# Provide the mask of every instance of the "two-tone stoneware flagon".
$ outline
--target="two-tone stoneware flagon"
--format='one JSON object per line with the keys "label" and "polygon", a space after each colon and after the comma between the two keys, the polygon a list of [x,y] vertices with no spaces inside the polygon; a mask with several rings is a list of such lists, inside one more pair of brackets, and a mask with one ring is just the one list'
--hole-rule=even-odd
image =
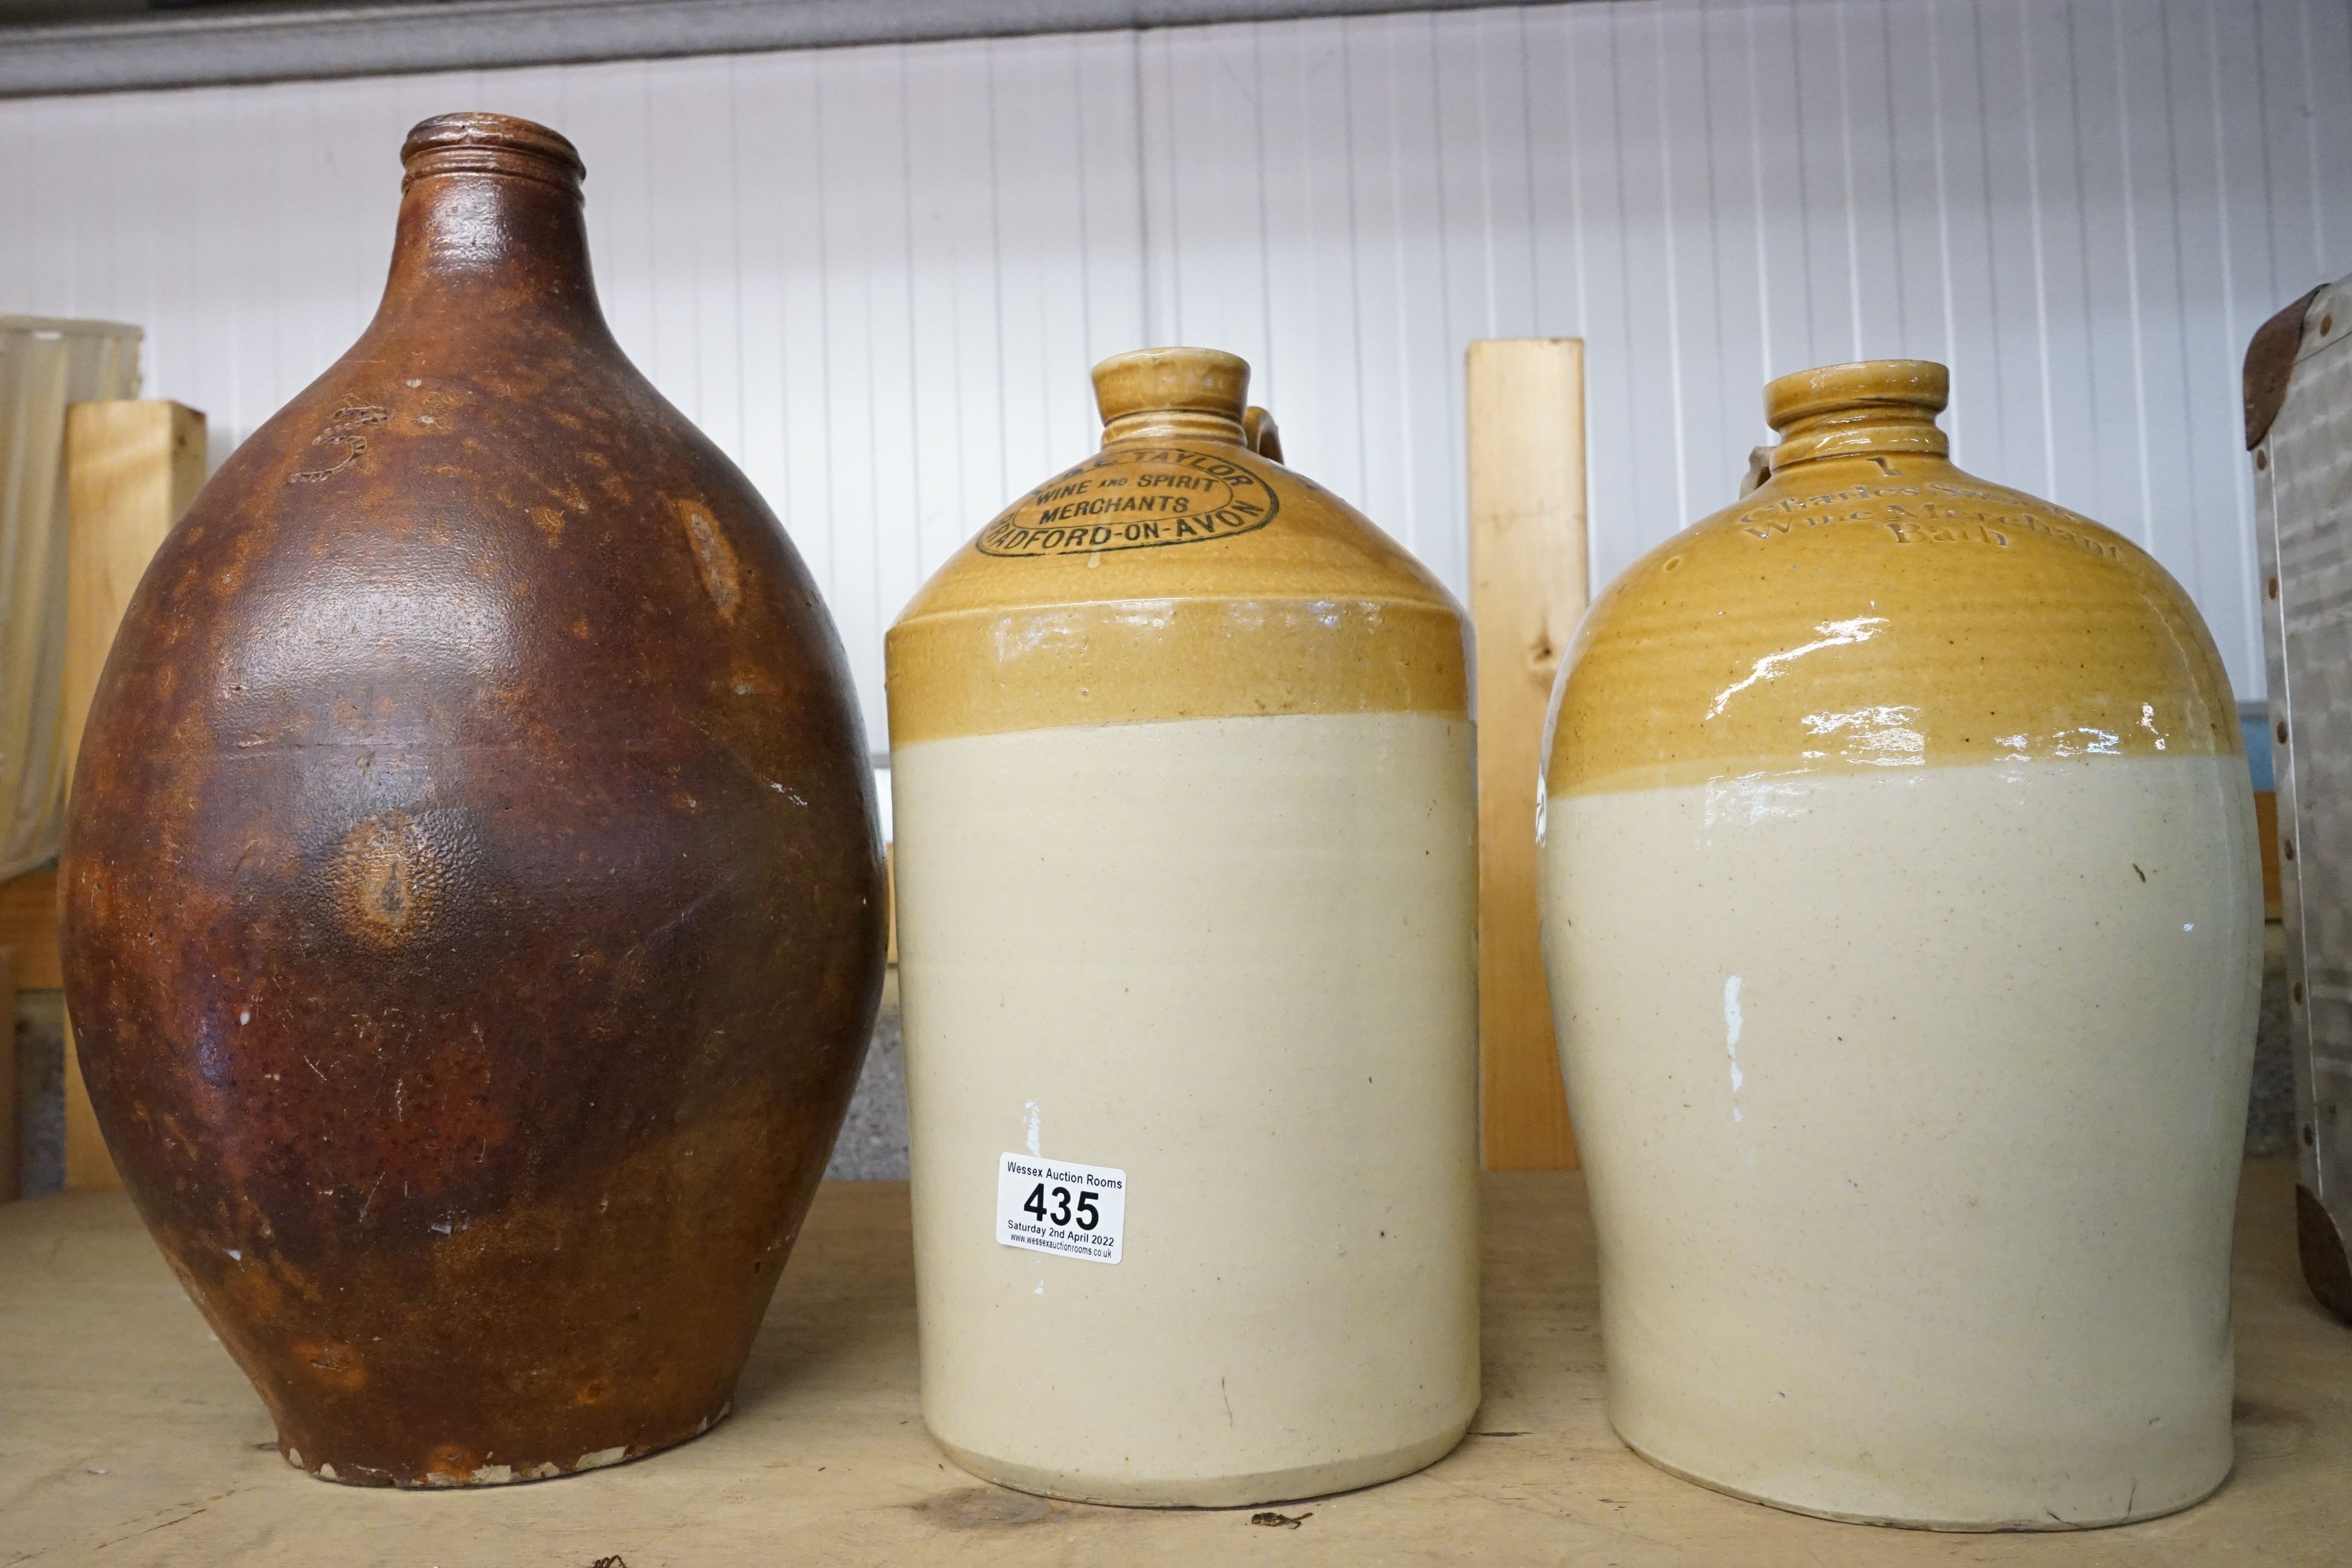
{"label": "two-tone stoneware flagon", "polygon": [[1592,606],[1557,683],[1541,832],[1545,945],[1567,1084],[1598,1230],[1609,1415],[1624,1440],[1664,1468],[1736,1494],[1830,1517],[1951,1529],[2063,1529],[2162,1515],[2212,1492],[2231,1466],[2230,1254],[2258,982],[2262,915],[2251,789],[2232,692],[2210,636],[2181,588],[2138,545],[2083,516],[1954,468],[1937,424],[1948,373],[1928,362],[1878,362],[1811,370],[1770,384],[1765,409],[1780,437],[1760,487],[1641,558]]}
{"label": "two-tone stoneware flagon", "polygon": [[1173,348],[1125,354],[1096,367],[1102,448],[1019,500],[939,571],[887,637],[924,1417],[954,1459],[987,1479],[1062,1497],[1129,1504],[1228,1506],[1374,1483],[1428,1464],[1457,1443],[1476,1404],[1475,820],[1467,625],[1442,584],[1360,512],[1281,463],[1270,420],[1244,405],[1249,367],[1224,353]]}
{"label": "two-tone stoneware flagon", "polygon": [[605,326],[590,280],[578,154],[554,132],[502,115],[447,114],[411,132],[389,286],[360,342],[231,456],[166,541],[136,594],[100,686],[79,763],[61,874],[68,997],[93,1103],[128,1189],[174,1270],[269,1406],[286,1458],[321,1478],[369,1485],[463,1485],[533,1479],[614,1463],[689,1438],[722,1417],[842,1119],[860,1065],[882,975],[884,896],[870,766],[842,650],[807,572],[746,479],[629,364]]}

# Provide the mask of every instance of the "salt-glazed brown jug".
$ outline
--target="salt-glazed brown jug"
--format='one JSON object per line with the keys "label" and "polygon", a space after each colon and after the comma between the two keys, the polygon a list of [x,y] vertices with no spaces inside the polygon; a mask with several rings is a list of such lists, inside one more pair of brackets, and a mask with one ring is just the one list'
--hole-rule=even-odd
{"label": "salt-glazed brown jug", "polygon": [[1564,1068],[1597,1231],[1610,1420],[1628,1443],[1665,1468],[1736,1494],[1829,1517],[1959,1530],[2076,1528],[2164,1514],[2210,1493],[2231,1466],[2231,1245],[2259,977],[2261,907],[2250,778],[2228,678],[2195,605],[2154,559],[2098,522],[1954,467],[1935,417],[1948,395],[1943,365],[1898,360],[1823,367],[1771,382],[1763,401],[1779,437],[1760,487],[1636,561],[1594,604],[1568,651],[1556,691],[1541,831],[1544,938]]}
{"label": "salt-glazed brown jug", "polygon": [[1118,356],[1095,369],[1102,449],[1024,496],[940,569],[887,638],[923,1412],[933,1436],[965,1468],[1008,1486],[1097,1502],[1207,1507],[1270,1501],[1379,1482],[1433,1461],[1459,1441],[1478,1399],[1475,1179],[1475,820],[1466,618],[1440,583],[1360,512],[1281,462],[1269,420],[1245,405],[1248,365],[1216,351],[1169,348]]}
{"label": "salt-glazed brown jug", "polygon": [[629,365],[603,321],[589,277],[577,153],[554,132],[499,115],[448,114],[411,133],[391,278],[378,315],[351,352],[236,451],[168,538],[136,594],[98,690],[77,773],[62,875],[66,984],[93,1103],[131,1194],[173,1268],[274,1414],[285,1458],[322,1479],[370,1485],[449,1486],[530,1479],[610,1464],[688,1439],[722,1417],[845,1110],[878,996],[885,914],[871,773],[841,647],[807,573],[749,482]]}

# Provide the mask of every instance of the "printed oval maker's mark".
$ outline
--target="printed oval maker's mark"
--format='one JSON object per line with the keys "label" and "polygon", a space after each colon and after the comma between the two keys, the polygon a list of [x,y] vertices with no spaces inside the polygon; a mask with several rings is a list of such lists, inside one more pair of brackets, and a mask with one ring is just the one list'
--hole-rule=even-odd
{"label": "printed oval maker's mark", "polygon": [[1066,556],[1192,543],[1240,534],[1265,527],[1279,511],[1278,497],[1253,470],[1213,452],[1173,447],[1116,447],[1030,493],[985,528],[976,544],[982,553],[1005,557]]}

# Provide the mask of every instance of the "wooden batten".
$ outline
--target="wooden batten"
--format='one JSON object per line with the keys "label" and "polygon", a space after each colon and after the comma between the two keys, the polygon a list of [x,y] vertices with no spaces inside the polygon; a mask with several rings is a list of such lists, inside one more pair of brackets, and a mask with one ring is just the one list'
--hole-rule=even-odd
{"label": "wooden batten", "polygon": [[[70,772],[103,666],[133,591],[159,545],[204,482],[207,425],[203,413],[166,400],[121,400],[75,405],[68,411],[67,458],[70,522],[68,554],[67,649],[64,670],[64,742]],[[66,1057],[66,1183],[68,1187],[113,1187],[121,1184],[103,1142],[79,1069],[68,1019]]]}
{"label": "wooden batten", "polygon": [[25,991],[61,988],[56,911],[56,876],[53,868],[45,868],[0,882],[0,947],[13,952],[16,984]]}
{"label": "wooden batten", "polygon": [[1568,1168],[1578,1163],[1559,1072],[1538,933],[1536,823],[1545,715],[1560,657],[1588,597],[1583,345],[1578,339],[1482,341],[1470,345],[1466,361],[1471,610],[1477,638],[1481,1114],[1483,1161],[1492,1170]]}
{"label": "wooden batten", "polygon": [[119,1188],[123,1184],[108,1151],[79,1066],[69,1020],[65,1032],[64,1076],[65,1079],[65,1158],[64,1184],[70,1188]]}
{"label": "wooden batten", "polygon": [[22,1156],[19,1136],[23,1110],[18,1100],[19,1067],[16,1045],[16,993],[12,950],[0,946],[0,1201],[15,1200],[21,1194],[20,1178]]}
{"label": "wooden batten", "polygon": [[2281,858],[2276,794],[2270,790],[2258,790],[2254,795],[2255,812],[2265,920],[2277,921],[2283,918]]}
{"label": "wooden batten", "polygon": [[74,405],[68,412],[67,442],[69,512],[67,647],[64,669],[64,707],[69,773],[100,673],[130,598],[163,539],[203,484],[207,422],[201,412],[164,400],[121,400]]}

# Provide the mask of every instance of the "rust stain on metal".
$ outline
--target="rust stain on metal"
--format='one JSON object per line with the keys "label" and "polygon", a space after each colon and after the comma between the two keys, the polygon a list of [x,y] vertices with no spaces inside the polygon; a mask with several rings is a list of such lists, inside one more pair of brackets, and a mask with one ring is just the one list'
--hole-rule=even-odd
{"label": "rust stain on metal", "polygon": [[2284,403],[2301,345],[2309,307],[2321,289],[2315,289],[2275,314],[2257,329],[2249,343],[2243,364],[2243,398],[2246,447],[2250,451],[2262,444]]}
{"label": "rust stain on metal", "polygon": [[[2316,1196],[2299,1183],[2296,1191],[2297,1239],[2299,1260],[2306,1284],[2316,1300],[2336,1316],[2352,1323],[2352,1255],[2328,1211]],[[2311,1127],[2304,1128],[2305,1145],[2313,1142]]]}

